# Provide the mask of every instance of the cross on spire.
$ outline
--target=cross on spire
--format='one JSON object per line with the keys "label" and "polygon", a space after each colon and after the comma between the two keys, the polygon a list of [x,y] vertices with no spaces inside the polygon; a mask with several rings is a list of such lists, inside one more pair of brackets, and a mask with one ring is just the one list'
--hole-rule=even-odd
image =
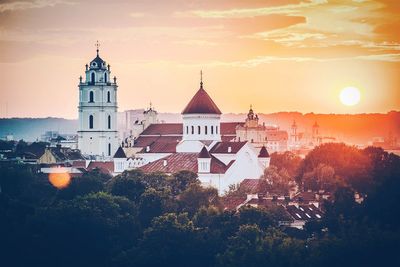
{"label": "cross on spire", "polygon": [[98,40],[97,40],[95,45],[96,47],[97,56],[99,56],[99,50],[100,44]]}
{"label": "cross on spire", "polygon": [[201,69],[200,74],[200,88],[203,89],[203,73]]}

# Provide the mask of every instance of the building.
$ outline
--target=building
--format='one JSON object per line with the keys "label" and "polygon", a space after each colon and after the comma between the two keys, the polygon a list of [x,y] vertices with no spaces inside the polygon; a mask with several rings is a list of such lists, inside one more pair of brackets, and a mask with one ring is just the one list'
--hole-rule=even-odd
{"label": "building", "polygon": [[147,173],[156,172],[163,172],[171,174],[181,170],[188,170],[197,173],[202,185],[217,188],[221,195],[228,190],[230,185],[239,183],[246,178],[259,178],[269,165],[269,155],[265,147],[261,151],[253,146],[249,141],[235,141],[236,127],[241,123],[220,123],[222,113],[203,87],[203,83],[201,80],[199,89],[182,112],[183,123],[174,123],[152,124],[144,130],[136,140],[132,147],[125,148],[126,155],[131,158],[127,158],[129,168],[130,161]]}
{"label": "building", "polygon": [[110,67],[99,55],[98,43],[97,46],[97,55],[86,67],[84,80],[80,76],[79,89],[79,119],[78,142],[78,147],[81,151],[83,155],[98,159],[111,158],[116,151],[119,145],[117,126],[117,89],[116,76],[111,80],[111,74]]}
{"label": "building", "polygon": [[265,145],[269,152],[283,152],[288,150],[288,135],[287,131],[280,130],[278,126],[266,126],[265,123],[259,125],[259,117],[254,112],[251,106],[244,124],[242,125],[238,125],[236,129],[236,141],[248,141],[252,143],[255,147],[260,148]]}

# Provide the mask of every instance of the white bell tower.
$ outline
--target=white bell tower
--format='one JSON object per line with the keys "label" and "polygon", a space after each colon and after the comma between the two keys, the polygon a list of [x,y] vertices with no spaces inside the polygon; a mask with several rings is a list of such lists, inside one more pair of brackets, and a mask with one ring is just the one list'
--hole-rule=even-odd
{"label": "white bell tower", "polygon": [[96,43],[97,51],[97,56],[91,61],[89,67],[86,63],[85,78],[84,82],[81,75],[79,85],[79,119],[78,142],[78,146],[82,154],[97,159],[111,159],[118,147],[117,116],[117,89],[116,76],[111,82],[110,75],[110,65],[106,65],[106,62],[99,57],[99,42]]}

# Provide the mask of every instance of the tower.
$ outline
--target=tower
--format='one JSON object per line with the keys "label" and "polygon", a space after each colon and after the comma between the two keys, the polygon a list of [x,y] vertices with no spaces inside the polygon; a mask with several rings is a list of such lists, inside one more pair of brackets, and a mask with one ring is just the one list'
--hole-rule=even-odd
{"label": "tower", "polygon": [[202,74],[201,71],[200,87],[196,94],[193,97],[182,112],[183,126],[183,141],[221,141],[220,126],[220,118],[222,113],[203,87]]}
{"label": "tower", "polygon": [[149,125],[153,124],[158,123],[157,114],[158,114],[157,112],[152,105],[151,101],[149,107],[149,108],[143,112],[144,116],[143,127],[143,129],[146,129]]}
{"label": "tower", "polygon": [[85,77],[85,81],[80,76],[79,89],[79,119],[78,142],[78,147],[84,155],[99,159],[111,158],[117,149],[119,144],[118,140],[117,123],[117,88],[116,77],[111,81],[110,76],[111,72],[110,67],[99,55],[99,45],[97,41],[96,48],[97,56],[90,62],[90,66],[86,64]]}
{"label": "tower", "polygon": [[245,121],[245,126],[250,128],[254,128],[259,126],[259,119],[257,114],[255,114],[252,108],[252,105],[250,105],[250,109],[248,113],[247,117]]}
{"label": "tower", "polygon": [[293,120],[293,124],[291,126],[291,136],[292,142],[296,143],[298,140],[297,129],[297,125],[295,120]]}
{"label": "tower", "polygon": [[319,130],[319,126],[317,122],[315,121],[314,125],[312,127],[312,140],[314,144],[317,144],[318,142]]}

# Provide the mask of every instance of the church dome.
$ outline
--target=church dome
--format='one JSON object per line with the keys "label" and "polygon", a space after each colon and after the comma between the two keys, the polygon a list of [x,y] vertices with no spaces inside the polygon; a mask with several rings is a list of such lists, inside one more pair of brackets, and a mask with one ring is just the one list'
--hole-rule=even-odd
{"label": "church dome", "polygon": [[90,63],[90,68],[101,69],[105,69],[106,67],[106,63],[102,58],[101,59],[97,53],[96,59],[95,57]]}
{"label": "church dome", "polygon": [[200,88],[190,101],[182,112],[182,114],[222,114],[220,110],[205,90],[203,89],[202,82],[201,83]]}

